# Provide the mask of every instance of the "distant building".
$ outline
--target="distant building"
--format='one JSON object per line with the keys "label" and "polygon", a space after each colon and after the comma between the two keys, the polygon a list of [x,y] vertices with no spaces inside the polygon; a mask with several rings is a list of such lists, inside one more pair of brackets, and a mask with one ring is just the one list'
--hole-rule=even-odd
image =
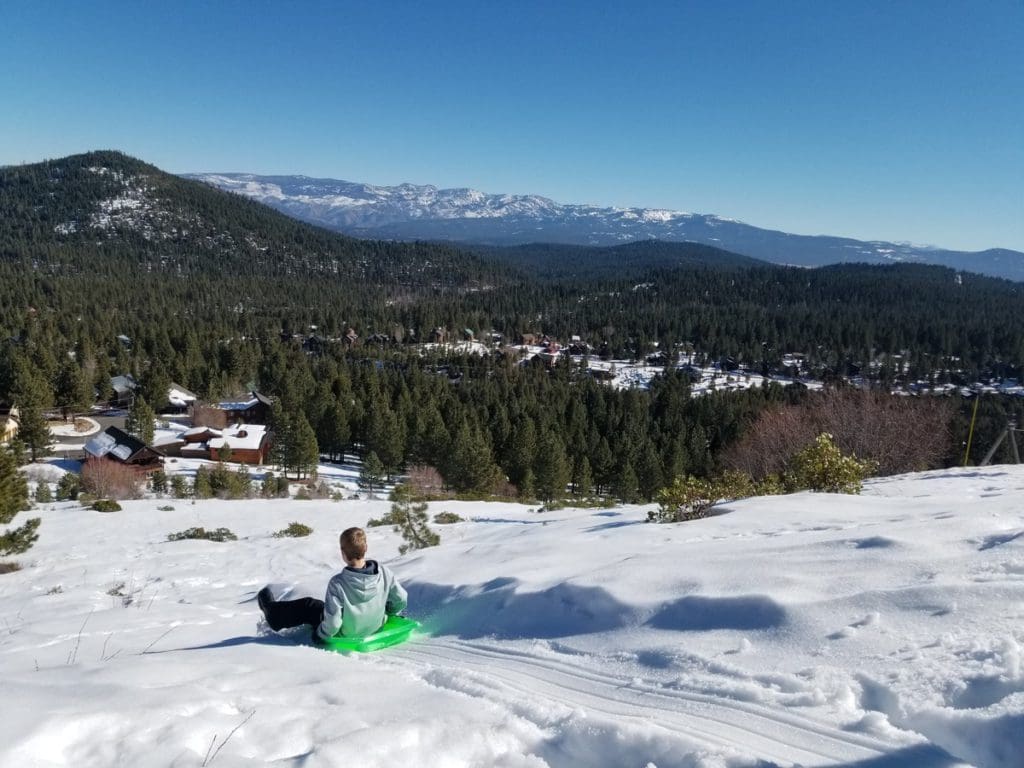
{"label": "distant building", "polygon": [[254,424],[269,424],[272,405],[272,400],[253,389],[248,399],[236,401],[225,401],[218,403],[217,408],[224,412],[227,424],[239,424],[243,423]]}
{"label": "distant building", "polygon": [[17,408],[12,408],[8,414],[3,417],[3,421],[0,425],[0,444],[4,444],[8,443],[15,438],[19,429],[19,412]]}
{"label": "distant building", "polygon": [[139,387],[138,383],[131,374],[124,374],[110,378],[110,384],[114,395],[112,403],[118,405],[127,405],[131,404],[135,392]]}
{"label": "distant building", "polygon": [[168,404],[166,409],[168,413],[187,413],[189,408],[193,406],[198,400],[196,395],[175,382],[171,382],[168,392]]}

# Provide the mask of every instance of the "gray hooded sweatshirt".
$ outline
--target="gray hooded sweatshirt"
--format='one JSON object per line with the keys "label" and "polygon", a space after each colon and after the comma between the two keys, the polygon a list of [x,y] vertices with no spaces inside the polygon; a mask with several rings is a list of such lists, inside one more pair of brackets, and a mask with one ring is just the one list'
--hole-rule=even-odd
{"label": "gray hooded sweatshirt", "polygon": [[358,569],[347,567],[331,579],[327,588],[322,621],[316,631],[322,639],[328,639],[337,635],[356,637],[365,637],[377,631],[384,623],[387,615],[396,614],[407,606],[407,593],[390,570],[376,561],[367,559],[365,568]]}

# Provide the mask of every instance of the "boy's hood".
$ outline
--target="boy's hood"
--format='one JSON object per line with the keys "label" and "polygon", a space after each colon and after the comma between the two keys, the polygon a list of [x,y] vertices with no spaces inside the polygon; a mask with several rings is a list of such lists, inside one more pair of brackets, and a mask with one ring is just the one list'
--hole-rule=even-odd
{"label": "boy's hood", "polygon": [[348,566],[341,572],[346,588],[346,594],[352,603],[362,603],[374,598],[380,593],[380,586],[384,579],[377,562],[373,560],[367,560],[365,568],[357,569]]}

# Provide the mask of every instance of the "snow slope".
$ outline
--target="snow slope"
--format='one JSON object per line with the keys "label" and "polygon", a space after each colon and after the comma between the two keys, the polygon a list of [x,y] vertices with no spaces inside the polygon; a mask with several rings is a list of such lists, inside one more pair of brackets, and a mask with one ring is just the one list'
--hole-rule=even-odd
{"label": "snow slope", "polygon": [[[440,529],[441,547],[397,557],[398,537],[388,529],[371,529],[371,553],[391,564],[411,591],[410,613],[423,622],[430,635],[373,656],[337,655],[306,646],[301,631],[273,634],[259,621],[254,593],[268,581],[282,594],[319,594],[338,563],[336,533],[386,511],[387,501],[137,501],[119,513],[99,514],[66,502],[43,505],[39,543],[21,559],[22,571],[0,576],[0,678],[3,682],[0,766],[504,766],[676,766],[1019,767],[1024,759],[1024,467],[992,467],[918,474],[873,481],[859,498],[807,493],[731,503],[710,519],[675,525],[644,524],[646,507],[538,512],[521,505],[447,502],[431,505],[468,519]],[[167,534],[195,525],[232,528],[237,542],[166,541]],[[294,519],[316,529],[308,540],[271,537]]]}

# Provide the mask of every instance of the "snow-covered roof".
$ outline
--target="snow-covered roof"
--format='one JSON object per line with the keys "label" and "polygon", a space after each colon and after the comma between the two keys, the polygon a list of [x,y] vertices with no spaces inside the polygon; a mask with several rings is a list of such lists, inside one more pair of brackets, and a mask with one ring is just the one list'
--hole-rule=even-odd
{"label": "snow-covered roof", "polygon": [[230,411],[239,410],[237,411],[247,410],[256,405],[259,401],[257,398],[253,397],[245,401],[235,401],[221,402],[217,405],[221,410]]}
{"label": "snow-covered roof", "polygon": [[171,404],[180,407],[184,407],[195,402],[198,398],[195,394],[180,386],[172,383],[168,391],[168,399]]}
{"label": "snow-covered roof", "polygon": [[112,436],[105,432],[99,434],[87,441],[84,447],[85,452],[97,458],[105,456],[108,453],[117,445],[117,441]]}
{"label": "snow-covered roof", "polygon": [[248,424],[240,424],[223,431],[222,436],[212,438],[206,442],[210,449],[215,451],[226,445],[233,450],[258,450],[267,435],[267,429],[266,425]]}

